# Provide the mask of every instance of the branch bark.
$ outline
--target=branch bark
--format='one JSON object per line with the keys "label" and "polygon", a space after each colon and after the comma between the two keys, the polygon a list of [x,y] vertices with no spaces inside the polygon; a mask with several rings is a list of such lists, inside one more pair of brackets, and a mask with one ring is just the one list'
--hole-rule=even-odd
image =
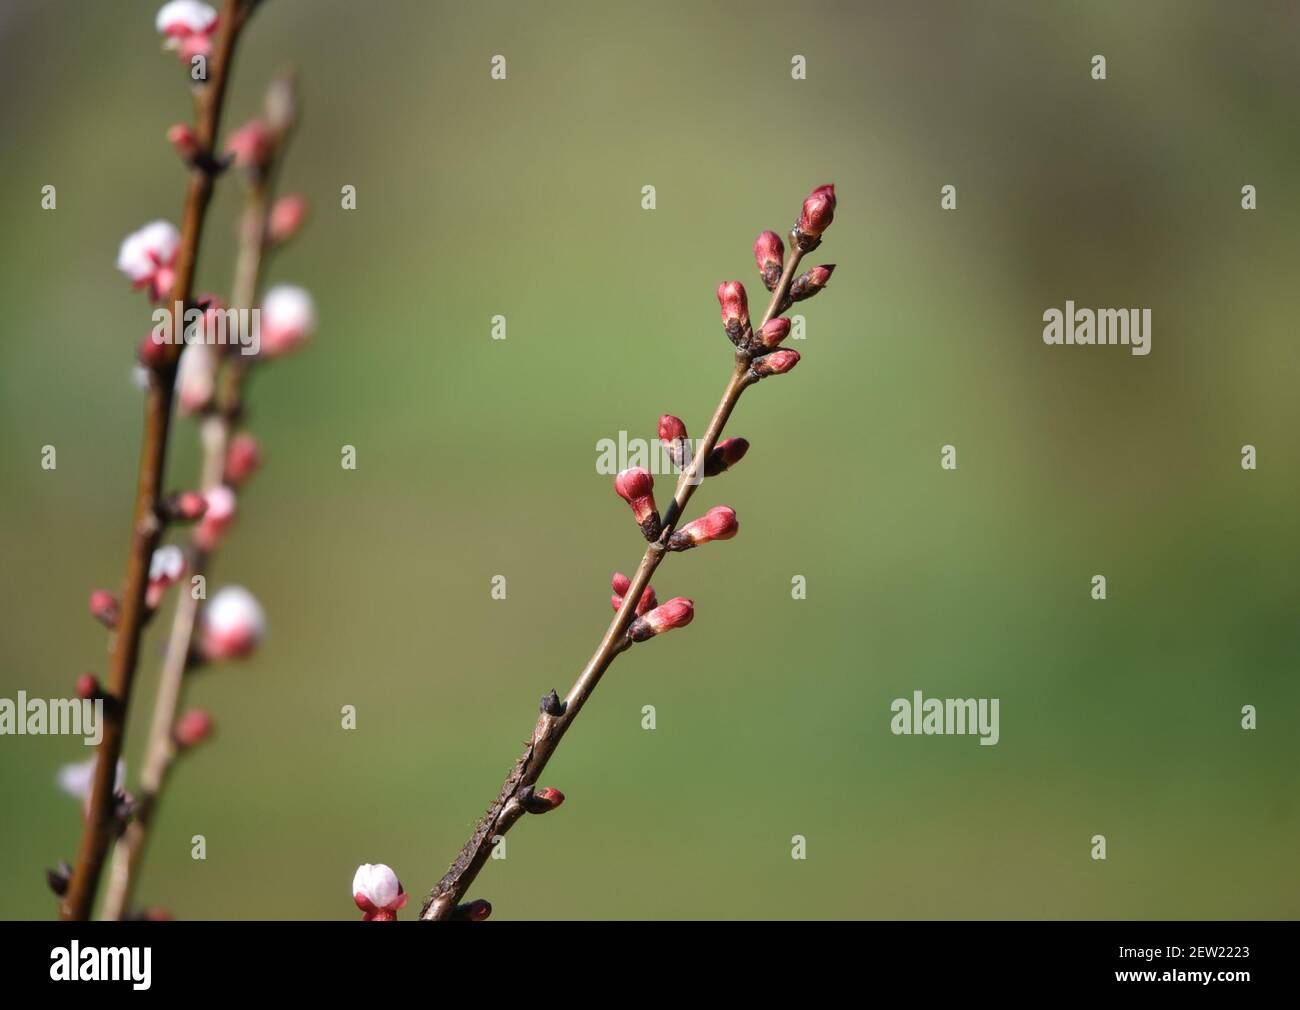
{"label": "branch bark", "polygon": [[[113,827],[114,777],[121,753],[133,680],[138,660],[140,637],[147,614],[145,599],[150,561],[164,527],[158,511],[170,424],[175,374],[180,345],[173,344],[166,364],[150,372],[129,550],[119,620],[112,647],[106,689],[112,703],[104,706],[104,734],[97,751],[97,761],[83,833],[73,874],[60,909],[62,919],[84,920],[90,917]],[[226,0],[207,82],[195,96],[197,149],[210,155],[217,135],[235,45],[250,9],[239,0]],[[215,181],[211,168],[195,165],[190,172],[170,303],[189,305],[203,226]],[[173,320],[175,333],[182,332],[181,320]]]}
{"label": "branch bark", "polygon": [[[706,460],[716,445],[743,391],[758,378],[749,371],[753,355],[743,348],[736,351],[734,370],[690,465],[679,475],[674,497],[663,516],[661,536],[648,545],[617,612],[597,648],[564,699],[563,711],[557,715],[541,713],[527,746],[506,779],[496,800],[491,804],[443,878],[428,895],[419,914],[422,920],[449,920],[491,853],[495,838],[505,835],[525,811],[525,801],[563,738],[613,660],[631,644],[627,634],[643,592],[667,552],[667,544],[695,490],[700,486]],[[752,328],[755,333],[789,305],[790,286],[805,251],[793,240],[790,253],[762,319]]]}

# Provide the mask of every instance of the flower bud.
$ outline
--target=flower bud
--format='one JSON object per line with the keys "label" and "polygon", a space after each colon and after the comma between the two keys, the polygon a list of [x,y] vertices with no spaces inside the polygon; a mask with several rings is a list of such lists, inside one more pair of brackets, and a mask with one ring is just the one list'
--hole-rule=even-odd
{"label": "flower bud", "polygon": [[677,597],[670,600],[633,621],[629,628],[628,635],[633,642],[640,642],[672,629],[688,625],[693,618],[693,602],[689,599]]}
{"label": "flower bud", "polygon": [[552,787],[544,787],[528,792],[523,799],[523,804],[527,812],[535,814],[547,813],[559,807],[564,801],[564,796],[562,792]]}
{"label": "flower bud", "polygon": [[744,437],[733,437],[718,442],[706,460],[703,474],[707,477],[719,475],[738,463],[745,455],[749,447],[749,443]]}
{"label": "flower bud", "polygon": [[264,167],[270,156],[273,144],[273,137],[266,123],[258,119],[253,119],[231,133],[227,138],[226,151],[233,156],[235,164],[241,167],[260,169]]}
{"label": "flower bud", "polygon": [[[148,369],[155,370],[161,368],[167,363],[170,345],[166,342],[156,338],[152,329],[142,340],[138,348],[137,357],[141,365]],[[148,378],[146,373],[145,381],[147,389]]]}
{"label": "flower bud", "polygon": [[245,432],[235,436],[228,447],[225,463],[225,481],[228,486],[238,487],[248,480],[261,464],[261,446],[253,435]]}
{"label": "flower bud", "polygon": [[778,317],[768,321],[758,333],[754,348],[760,353],[776,348],[789,334],[791,327],[791,322],[788,318]]}
{"label": "flower bud", "polygon": [[725,506],[718,506],[711,509],[703,516],[687,524],[673,533],[669,540],[668,549],[674,551],[684,551],[711,541],[731,539],[738,531],[738,522],[734,510]]}
{"label": "flower bud", "polygon": [[828,264],[815,267],[799,276],[791,285],[790,292],[790,301],[799,301],[811,298],[820,292],[829,280],[832,273],[835,268],[835,264]]}
{"label": "flower bud", "polygon": [[352,893],[357,907],[363,911],[363,921],[396,921],[396,912],[407,904],[407,895],[393,870],[385,864],[362,864],[356,871],[352,884]]}
{"label": "flower bud", "polygon": [[654,541],[658,537],[661,530],[660,517],[653,498],[653,479],[650,473],[642,467],[625,469],[616,476],[614,486],[617,494],[628,502],[647,541]]}
{"label": "flower bud", "polygon": [[186,568],[186,558],[181,548],[175,545],[167,545],[154,550],[151,560],[145,598],[146,605],[151,609],[156,609],[160,604],[167,589],[182,577]]}
{"label": "flower bud", "polygon": [[784,257],[784,247],[780,237],[775,231],[764,231],[756,239],[753,250],[757,266],[765,286],[770,291],[774,290],[781,277]]}
{"label": "flower bud", "polygon": [[46,881],[51,891],[58,897],[65,897],[73,872],[73,868],[69,862],[61,859],[55,869],[46,869]]}
{"label": "flower bud", "polygon": [[273,205],[269,215],[267,226],[267,240],[273,244],[283,243],[298,233],[306,219],[308,208],[307,200],[300,195],[292,194],[279,198]]}
{"label": "flower bud", "polygon": [[202,517],[207,509],[207,501],[204,495],[196,491],[185,491],[173,495],[166,499],[161,508],[163,515],[168,519],[174,521],[195,521]]}
{"label": "flower bud", "polygon": [[492,906],[487,900],[477,899],[470,902],[457,905],[453,910],[450,917],[451,921],[486,921],[492,913]]}
{"label": "flower bud", "polygon": [[[97,765],[98,754],[83,761],[63,765],[57,773],[56,780],[61,791],[76,799],[83,800],[88,804],[93,787],[94,777]],[[119,758],[115,770],[114,793],[120,793],[124,786],[126,773],[126,763]]]}
{"label": "flower bud", "polygon": [[[611,584],[614,592],[611,598],[611,605],[615,612],[620,610],[631,583],[627,576],[620,572],[615,572]],[[641,616],[658,604],[653,586],[647,585],[635,609],[636,616]]]}
{"label": "flower bud", "polygon": [[168,141],[187,164],[191,162],[198,152],[197,143],[197,137],[193,130],[188,124],[178,123],[169,128],[166,135]]}
{"label": "flower bud", "polygon": [[802,211],[796,227],[799,245],[802,250],[809,251],[819,243],[821,235],[832,222],[836,205],[836,197],[833,183],[815,188],[803,204]]}
{"label": "flower bud", "polygon": [[299,349],[315,331],[316,319],[314,304],[311,296],[304,288],[279,284],[266,293],[260,311],[261,337],[261,355],[267,357],[279,356]]}
{"label": "flower bud", "polygon": [[679,418],[669,414],[660,416],[658,427],[658,438],[664,446],[670,460],[679,468],[684,468],[689,462],[690,449],[686,426]]}
{"label": "flower bud", "polygon": [[788,349],[780,349],[755,360],[751,366],[750,373],[759,379],[772,375],[784,374],[794,368],[800,359],[799,352]]}
{"label": "flower bud", "polygon": [[177,722],[173,731],[173,740],[179,750],[187,750],[200,744],[211,735],[215,727],[212,717],[205,709],[192,709],[183,714]]}
{"label": "flower bud", "polygon": [[166,38],[165,48],[176,49],[181,62],[188,63],[196,55],[210,55],[213,37],[218,27],[219,16],[214,8],[197,0],[171,0],[158,11],[155,22],[157,31]]}
{"label": "flower bud", "polygon": [[174,264],[180,247],[180,233],[170,222],[159,220],[150,223],[125,238],[121,244],[117,260],[117,268],[129,277],[135,288],[148,290],[155,302],[171,291],[174,280]]}
{"label": "flower bud", "polygon": [[205,494],[206,508],[202,518],[194,529],[193,537],[195,544],[205,551],[212,551],[217,547],[222,537],[232,524],[235,516],[237,500],[234,491],[225,485],[219,485]]}
{"label": "flower bud", "polygon": [[110,630],[116,628],[120,615],[120,603],[115,594],[103,589],[96,589],[90,594],[89,603],[90,613],[102,624]]}
{"label": "flower bud", "polygon": [[74,690],[77,698],[91,701],[104,698],[104,693],[101,685],[95,674],[88,672],[79,676],[76,681]]}
{"label": "flower bud", "polygon": [[740,281],[729,281],[721,283],[717,290],[717,297],[721,307],[721,313],[724,329],[732,343],[739,347],[745,342],[745,337],[750,325],[746,292]]}
{"label": "flower bud", "polygon": [[248,656],[265,635],[266,624],[264,611],[254,596],[242,587],[228,586],[216,593],[201,613],[200,655],[209,662]]}

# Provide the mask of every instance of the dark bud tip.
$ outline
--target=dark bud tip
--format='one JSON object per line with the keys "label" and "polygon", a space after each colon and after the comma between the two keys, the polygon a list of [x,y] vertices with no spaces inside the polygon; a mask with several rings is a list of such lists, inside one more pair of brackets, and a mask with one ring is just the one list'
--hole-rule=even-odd
{"label": "dark bud tip", "polygon": [[560,699],[555,689],[553,689],[541,699],[540,708],[541,713],[553,717],[562,716],[566,709],[566,703]]}
{"label": "dark bud tip", "polygon": [[50,889],[56,896],[61,898],[66,895],[73,871],[71,865],[65,860],[61,860],[55,869],[46,869],[46,880]]}
{"label": "dark bud tip", "polygon": [[451,921],[484,921],[488,919],[493,911],[490,903],[482,898],[456,906],[450,917]]}

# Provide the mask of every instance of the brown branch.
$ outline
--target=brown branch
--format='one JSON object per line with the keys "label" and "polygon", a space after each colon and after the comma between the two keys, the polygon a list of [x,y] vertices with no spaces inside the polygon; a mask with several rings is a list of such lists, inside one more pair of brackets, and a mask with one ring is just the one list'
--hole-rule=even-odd
{"label": "brown branch", "polygon": [[[138,659],[141,632],[147,615],[145,595],[151,558],[163,528],[157,508],[161,493],[177,361],[181,344],[169,344],[167,362],[150,372],[129,552],[120,612],[111,655],[105,690],[114,703],[104,707],[104,725],[83,832],[74,871],[60,910],[63,919],[85,920],[90,917],[113,825],[114,777],[121,752],[132,685]],[[209,156],[215,143],[235,44],[250,8],[239,0],[226,0],[207,82],[196,94],[196,136],[198,149]],[[201,234],[214,183],[214,173],[196,162],[190,173],[170,303],[190,304]],[[173,332],[181,332],[180,320],[174,320]]]}
{"label": "brown branch", "polygon": [[[190,591],[179,594],[159,679],[139,791],[132,817],[114,851],[102,918],[120,920],[127,912],[161,795],[178,752],[174,739],[174,729],[194,651],[193,638],[201,602]],[[251,169],[239,229],[239,241],[229,307],[240,312],[255,308],[263,265],[269,250],[268,225],[275,172],[294,126],[292,111],[273,128],[272,142],[265,164]],[[200,491],[209,492],[225,483],[225,463],[231,436],[243,410],[243,390],[250,370],[247,359],[232,351],[224,364],[220,389],[200,420]],[[210,576],[212,552],[194,545],[189,576]],[[271,84],[272,94],[284,87],[292,96],[293,78],[284,75]]]}
{"label": "brown branch", "polygon": [[[695,491],[701,483],[705,464],[744,390],[759,378],[749,369],[755,354],[742,343],[735,353],[735,368],[690,465],[679,476],[673,500],[664,514],[660,536],[647,547],[619,609],[607,629],[597,649],[569,691],[559,712],[545,704],[527,746],[507,777],[496,800],[489,807],[445,875],[427,896],[420,913],[421,920],[448,920],[489,857],[496,838],[504,835],[524,812],[530,793],[573,721],[584,706],[612,661],[631,644],[628,634],[638,602],[668,550],[668,542]],[[801,257],[818,243],[799,240],[797,230],[791,234],[791,250],[763,317],[753,329],[754,334],[791,304],[790,288]]]}

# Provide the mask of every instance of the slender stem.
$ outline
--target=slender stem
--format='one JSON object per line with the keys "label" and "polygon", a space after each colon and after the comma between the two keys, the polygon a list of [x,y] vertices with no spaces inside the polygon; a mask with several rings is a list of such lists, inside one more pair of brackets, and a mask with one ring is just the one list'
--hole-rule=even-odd
{"label": "slender stem", "polygon": [[[151,558],[163,528],[157,513],[170,425],[176,362],[180,347],[173,344],[171,361],[152,372],[146,397],[145,420],[121,610],[111,655],[105,690],[115,703],[105,706],[104,731],[99,748],[90,798],[74,871],[60,910],[62,919],[89,919],[113,828],[114,780],[123,745],[125,725],[143,625],[148,613],[144,602]],[[208,81],[196,97],[197,139],[200,151],[210,153],[217,133],[234,48],[247,12],[240,0],[226,0]],[[191,169],[170,303],[189,304],[203,225],[215,180],[209,169],[197,166]]]}
{"label": "slender stem", "polygon": [[[680,474],[672,503],[664,514],[661,536],[647,548],[623,598],[623,602],[593,654],[564,699],[563,713],[553,716],[543,712],[536,724],[530,741],[506,779],[499,794],[442,879],[428,895],[420,912],[421,920],[444,920],[449,918],[490,856],[495,840],[504,835],[525,811],[522,800],[525,790],[535,785],[568,729],[615,658],[631,644],[626,633],[635,616],[635,608],[654,573],[666,554],[668,540],[701,480],[705,462],[715,446],[743,391],[754,381],[749,369],[751,356],[746,350],[737,350],[734,370],[689,467]],[[765,313],[753,330],[757,332],[786,305],[791,282],[803,252],[794,243]]]}
{"label": "slender stem", "polygon": [[[192,644],[200,604],[191,591],[179,595],[159,680],[137,804],[131,821],[115,849],[103,911],[103,919],[119,920],[126,914],[163,789],[177,754],[173,733],[193,652]],[[270,165],[280,156],[287,133],[278,137],[270,163],[252,177],[240,219],[239,242],[231,294],[231,309],[251,311],[256,300],[263,261],[266,255],[271,174]],[[231,350],[222,372],[222,383],[214,402],[201,420],[200,437],[202,452],[200,487],[205,493],[224,483],[224,465],[232,432],[242,410],[243,387],[248,374],[247,359]],[[211,552],[194,547],[190,575],[210,576]]]}

